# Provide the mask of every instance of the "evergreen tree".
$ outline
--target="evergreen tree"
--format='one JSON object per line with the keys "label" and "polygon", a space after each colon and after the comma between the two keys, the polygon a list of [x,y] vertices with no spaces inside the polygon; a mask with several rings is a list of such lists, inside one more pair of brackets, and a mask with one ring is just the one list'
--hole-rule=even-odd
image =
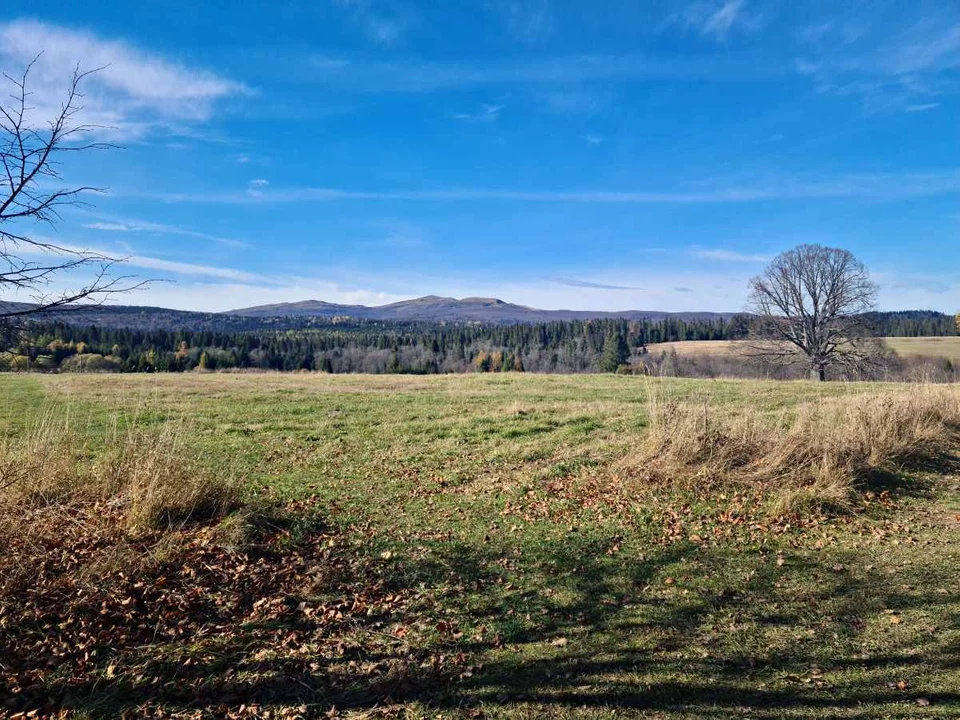
{"label": "evergreen tree", "polygon": [[611,331],[607,336],[604,342],[602,354],[599,361],[598,366],[601,372],[616,372],[620,365],[626,363],[630,356],[630,351],[625,337],[620,331]]}

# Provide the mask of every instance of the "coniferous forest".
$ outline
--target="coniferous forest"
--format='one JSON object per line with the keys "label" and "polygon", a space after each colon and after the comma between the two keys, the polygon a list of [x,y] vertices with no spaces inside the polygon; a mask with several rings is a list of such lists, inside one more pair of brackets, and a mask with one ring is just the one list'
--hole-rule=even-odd
{"label": "coniferous forest", "polygon": [[[17,370],[109,372],[179,372],[195,370],[255,369],[281,371],[311,370],[332,373],[388,373],[429,374],[473,371],[578,372],[615,371],[623,364],[656,353],[659,343],[688,340],[724,340],[744,337],[750,320],[744,315],[727,319],[579,320],[524,324],[494,324],[376,321],[341,318],[311,320],[310,326],[285,329],[260,328],[251,330],[169,329],[106,326],[69,322],[65,319],[30,322],[0,329],[0,370]],[[873,314],[868,318],[875,334],[882,336],[937,336],[957,334],[953,316],[923,310]]]}

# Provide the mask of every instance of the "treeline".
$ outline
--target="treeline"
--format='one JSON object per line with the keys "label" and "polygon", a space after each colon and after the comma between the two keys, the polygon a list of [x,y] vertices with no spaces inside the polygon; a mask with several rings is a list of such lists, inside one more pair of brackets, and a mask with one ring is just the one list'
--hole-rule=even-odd
{"label": "treeline", "polygon": [[6,343],[0,338],[0,369],[138,372],[179,372],[195,370],[257,369],[286,371],[311,370],[334,373],[404,373],[425,374],[473,371],[584,372],[613,369],[646,351],[647,346],[677,340],[720,340],[744,334],[747,322],[736,317],[728,321],[667,319],[660,321],[596,320],[504,325],[366,322],[342,322],[315,329],[238,332],[148,330],[77,325],[60,322],[36,322],[6,333]]}
{"label": "treeline", "polygon": [[958,334],[957,317],[934,311],[892,311],[894,312],[872,313],[867,316],[868,324],[876,336],[889,337],[919,337],[954,336]]}
{"label": "treeline", "polygon": [[[314,326],[305,328],[234,330],[116,327],[62,320],[32,321],[18,328],[0,326],[0,370],[21,370],[101,372],[180,372],[196,370],[255,369],[285,371],[307,370],[334,373],[367,373],[534,372],[541,373],[615,371],[624,363],[656,364],[658,343],[685,340],[724,340],[745,337],[750,318],[737,315],[730,319],[685,319],[639,320],[597,319],[525,324],[437,323],[350,319],[313,319]],[[954,317],[926,310],[871,314],[867,319],[877,336],[930,336],[958,334]]]}

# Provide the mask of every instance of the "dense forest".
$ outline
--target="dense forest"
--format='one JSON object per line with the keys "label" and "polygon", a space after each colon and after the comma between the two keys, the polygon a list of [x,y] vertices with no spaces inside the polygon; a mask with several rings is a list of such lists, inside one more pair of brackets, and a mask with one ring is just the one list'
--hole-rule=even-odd
{"label": "dense forest", "polygon": [[739,320],[689,321],[668,319],[663,321],[596,320],[504,325],[413,323],[378,321],[329,322],[322,328],[236,332],[149,330],[76,325],[59,322],[36,322],[6,334],[3,360],[8,369],[27,369],[139,372],[247,368],[274,370],[314,370],[337,373],[437,373],[469,371],[590,372],[601,368],[613,370],[652,344],[674,340],[715,340],[737,335]]}
{"label": "dense forest", "polygon": [[[641,363],[657,353],[657,344],[670,341],[736,339],[746,334],[750,318],[740,315],[727,320],[713,319],[616,320],[612,319],[579,320],[524,324],[435,323],[314,318],[310,327],[232,331],[151,329],[78,324],[62,320],[29,322],[19,327],[0,327],[0,370],[149,372],[178,372],[194,370],[258,369],[287,371],[312,370],[333,373],[408,373],[425,374],[472,371],[581,372],[614,371],[626,363]],[[914,311],[872,314],[868,319],[876,335],[893,336],[956,335],[955,318],[939,313]]]}

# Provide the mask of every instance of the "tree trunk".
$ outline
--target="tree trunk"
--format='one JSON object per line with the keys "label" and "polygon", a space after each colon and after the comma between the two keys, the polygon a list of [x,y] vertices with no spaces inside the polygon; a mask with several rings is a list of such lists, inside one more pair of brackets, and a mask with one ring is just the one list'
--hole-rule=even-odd
{"label": "tree trunk", "polygon": [[821,365],[812,365],[810,372],[810,380],[821,382],[825,381],[825,367]]}

